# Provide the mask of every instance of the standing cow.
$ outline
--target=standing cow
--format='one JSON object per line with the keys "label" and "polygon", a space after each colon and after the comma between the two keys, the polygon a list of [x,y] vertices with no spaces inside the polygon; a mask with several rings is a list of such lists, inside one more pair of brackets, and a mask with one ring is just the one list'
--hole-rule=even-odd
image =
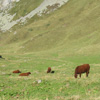
{"label": "standing cow", "polygon": [[74,77],[77,78],[78,73],[80,76],[81,79],[81,74],[84,73],[86,73],[86,77],[88,77],[89,72],[90,68],[90,65],[88,64],[82,64],[84,65],[77,66],[75,70],[75,74]]}

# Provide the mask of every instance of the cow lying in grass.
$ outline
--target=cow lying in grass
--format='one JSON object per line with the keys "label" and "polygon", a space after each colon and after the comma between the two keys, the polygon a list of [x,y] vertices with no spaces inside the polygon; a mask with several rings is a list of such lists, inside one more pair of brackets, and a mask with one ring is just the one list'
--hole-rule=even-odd
{"label": "cow lying in grass", "polygon": [[51,71],[51,67],[48,67],[47,73],[54,73],[56,71]]}
{"label": "cow lying in grass", "polygon": [[48,67],[47,73],[50,73],[51,71],[51,67]]}
{"label": "cow lying in grass", "polygon": [[2,58],[1,54],[0,57],[1,58]]}
{"label": "cow lying in grass", "polygon": [[18,76],[30,76],[28,75],[32,73],[29,72],[25,73],[22,73]]}
{"label": "cow lying in grass", "polygon": [[2,57],[3,56],[1,54],[0,57],[2,59],[6,59]]}
{"label": "cow lying in grass", "polygon": [[14,70],[16,71],[13,71],[13,73],[20,73],[22,72],[18,70]]}
{"label": "cow lying in grass", "polygon": [[78,73],[80,76],[81,79],[81,74],[84,73],[86,73],[86,77],[88,77],[89,72],[90,68],[90,65],[88,64],[82,64],[84,65],[77,66],[75,70],[75,74],[74,77],[77,78]]}

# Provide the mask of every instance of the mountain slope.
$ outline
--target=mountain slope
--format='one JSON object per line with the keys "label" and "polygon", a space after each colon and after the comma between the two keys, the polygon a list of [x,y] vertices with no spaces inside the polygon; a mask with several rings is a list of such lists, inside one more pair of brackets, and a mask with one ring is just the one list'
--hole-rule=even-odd
{"label": "mountain slope", "polygon": [[[45,14],[41,17],[37,16],[35,16],[29,20],[29,22],[25,25],[21,26],[17,25],[13,28],[9,36],[8,33],[2,34],[5,36],[2,36],[2,45],[5,44],[6,45],[11,44],[14,49],[15,51],[22,52],[32,52],[48,50],[58,51],[63,55],[71,53],[82,54],[92,54],[93,52],[98,53],[99,53],[100,45],[99,47],[100,42],[99,38],[100,34],[99,31],[100,33],[100,17],[99,13],[100,11],[100,4],[99,6],[100,1],[96,0],[88,0],[90,1],[84,0],[76,0],[70,0],[69,2],[54,12],[50,14],[49,15]],[[6,40],[3,39],[9,37]],[[16,48],[13,47],[16,45]],[[4,40],[4,44],[3,41],[3,40]]]}
{"label": "mountain slope", "polygon": [[36,8],[44,1],[42,0],[37,0],[39,1],[35,0],[29,0],[31,1],[25,0],[21,0],[20,2],[16,3],[15,7],[12,8],[14,9],[12,9],[8,12],[12,15],[16,13],[16,17],[15,15],[14,20],[16,20],[20,18],[21,17],[23,17]]}

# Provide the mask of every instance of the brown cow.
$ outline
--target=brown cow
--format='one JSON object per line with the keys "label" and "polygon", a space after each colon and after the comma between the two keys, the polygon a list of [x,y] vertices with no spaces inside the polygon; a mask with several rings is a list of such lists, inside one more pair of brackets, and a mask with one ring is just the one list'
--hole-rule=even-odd
{"label": "brown cow", "polygon": [[30,76],[28,75],[32,73],[29,72],[25,73],[22,73],[18,76]]}
{"label": "brown cow", "polygon": [[84,65],[77,66],[75,70],[75,74],[74,77],[77,78],[77,74],[80,74],[80,79],[81,77],[81,73],[85,73],[86,71],[86,76],[87,78],[89,73],[90,67],[90,65],[88,64],[82,64]]}
{"label": "brown cow", "polygon": [[14,70],[16,71],[13,71],[13,73],[20,73],[22,72],[18,70]]}
{"label": "brown cow", "polygon": [[50,73],[51,71],[51,67],[48,67],[47,73]]}

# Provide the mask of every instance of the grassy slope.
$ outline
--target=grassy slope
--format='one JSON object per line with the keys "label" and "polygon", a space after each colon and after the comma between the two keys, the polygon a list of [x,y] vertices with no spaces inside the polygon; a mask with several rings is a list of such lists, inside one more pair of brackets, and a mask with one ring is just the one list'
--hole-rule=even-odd
{"label": "grassy slope", "polygon": [[[25,48],[20,50],[23,51],[36,51],[47,50],[53,48],[62,49],[66,51],[67,47],[69,47],[73,48],[72,50],[76,49],[77,50],[76,48],[79,48],[79,50],[74,52],[81,53],[91,51],[91,53],[97,50],[97,52],[99,52],[98,50],[100,41],[99,40],[99,35],[100,37],[99,30],[100,32],[99,25],[100,27],[99,20],[100,22],[99,15],[99,10],[100,6],[99,5],[99,1],[95,1],[91,0],[92,1],[85,1],[87,0],[80,1],[78,0],[77,2],[74,0],[70,0],[68,3],[58,10],[53,13],[49,15],[46,15],[41,18],[33,17],[34,18],[30,20],[28,24],[23,27],[24,26],[15,26],[14,30],[11,34],[10,32],[9,38],[6,39],[6,44],[9,43],[14,43],[14,42],[18,44],[18,41],[20,46],[22,45]],[[13,34],[16,29],[17,33],[16,35]]]}
{"label": "grassy slope", "polygon": [[[100,100],[99,90],[100,91],[99,83],[100,85],[100,61],[100,52],[99,47],[100,49],[99,43],[100,45],[99,36],[100,36],[99,31],[100,31],[99,26],[100,26],[99,11],[100,5],[99,7],[100,0],[70,0],[68,3],[58,10],[53,13],[49,15],[45,15],[41,18],[34,17],[34,18],[30,20],[28,24],[23,27],[21,26],[15,26],[12,33],[8,34],[8,33],[1,35],[0,44],[1,44],[0,51],[2,55],[7,59],[5,60],[0,60],[0,67],[1,71],[0,76],[0,90],[0,99],[3,100],[11,99],[12,100],[16,99],[23,100]],[[80,78],[76,79],[73,77],[74,73],[74,70],[77,65],[83,64],[84,63],[89,63],[91,66],[89,77],[87,79],[84,74],[80,80]],[[28,77],[19,77],[18,74],[12,74],[12,70],[20,69],[22,72],[26,72],[30,71],[33,73]],[[46,69],[51,66],[55,73],[53,74],[46,74]],[[39,84],[33,82],[40,79],[43,82]],[[12,34],[16,31],[14,30],[18,31],[16,35]],[[10,74],[12,75],[7,75]]]}
{"label": "grassy slope", "polygon": [[16,17],[15,15],[14,20],[19,19],[21,17],[25,16],[26,15],[40,5],[43,0],[37,0],[39,1],[35,0],[28,0],[30,1],[26,0],[20,0],[19,2],[15,3],[15,7],[12,7],[14,8],[10,10],[9,13],[13,15],[14,14],[16,13]]}

